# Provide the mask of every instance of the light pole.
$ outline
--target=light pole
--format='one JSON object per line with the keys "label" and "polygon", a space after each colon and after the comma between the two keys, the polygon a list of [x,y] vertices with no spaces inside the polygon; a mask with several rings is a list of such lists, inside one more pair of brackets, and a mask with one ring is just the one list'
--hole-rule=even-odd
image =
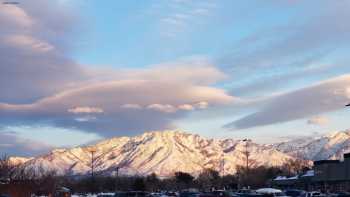
{"label": "light pole", "polygon": [[246,161],[245,172],[245,182],[246,186],[248,186],[247,181],[248,181],[249,169],[249,159],[250,153],[248,149],[249,148],[249,144],[248,144],[250,140],[246,138],[246,139],[243,140],[244,143],[245,141],[245,149],[244,153]]}
{"label": "light pole", "polygon": [[98,151],[93,147],[89,147],[87,150],[90,152],[91,156],[91,161],[90,165],[91,171],[91,183],[92,184],[91,187],[92,185],[91,189],[93,194],[95,191],[94,175],[94,167],[95,161],[94,154]]}
{"label": "light pole", "polygon": [[95,161],[94,155],[96,152],[96,150],[92,148],[90,149],[89,150],[90,154],[91,152],[91,165],[90,163],[91,167],[90,165],[91,169],[91,176],[93,179],[94,175],[94,159]]}
{"label": "light pole", "polygon": [[221,170],[222,176],[225,176],[225,154],[224,151],[221,155],[221,159],[222,157],[221,162]]}

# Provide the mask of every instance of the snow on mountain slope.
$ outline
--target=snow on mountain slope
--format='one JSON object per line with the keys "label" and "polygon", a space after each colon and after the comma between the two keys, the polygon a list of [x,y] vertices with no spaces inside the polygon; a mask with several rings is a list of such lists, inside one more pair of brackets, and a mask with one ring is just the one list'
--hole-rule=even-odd
{"label": "snow on mountain slope", "polygon": [[25,165],[28,167],[49,169],[54,170],[61,174],[85,174],[90,172],[91,160],[91,150],[95,151],[94,163],[95,171],[103,173],[114,174],[118,168],[120,174],[132,174],[145,175],[153,172],[161,176],[167,176],[171,175],[176,171],[182,171],[196,174],[206,168],[213,168],[219,171],[234,172],[237,165],[244,165],[245,159],[243,152],[246,150],[246,142],[249,145],[250,159],[254,161],[257,165],[279,166],[292,157],[267,146],[259,145],[250,141],[248,142],[230,139],[220,140],[203,138],[199,136],[177,131],[165,131],[161,132],[150,132],[134,137],[126,137],[114,138],[102,141],[94,145],[87,147],[79,147],[71,149],[57,149],[46,155],[28,161]]}
{"label": "snow on mountain slope", "polygon": [[34,158],[32,157],[9,157],[9,161],[11,164],[18,165],[24,164],[26,162],[31,160],[32,159]]}
{"label": "snow on mountain slope", "polygon": [[291,156],[311,160],[334,159],[341,159],[344,153],[350,152],[350,130],[346,130],[348,131],[334,132],[320,137],[300,138],[285,142],[276,144],[272,146],[274,148]]}

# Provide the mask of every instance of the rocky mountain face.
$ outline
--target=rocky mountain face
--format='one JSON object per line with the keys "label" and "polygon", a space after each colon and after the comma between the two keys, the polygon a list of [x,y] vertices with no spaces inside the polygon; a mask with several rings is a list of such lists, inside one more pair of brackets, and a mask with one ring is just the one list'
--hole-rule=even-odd
{"label": "rocky mountain face", "polygon": [[23,163],[28,168],[54,170],[59,174],[78,175],[83,175],[91,172],[92,152],[94,156],[93,165],[96,172],[106,174],[112,175],[117,173],[127,175],[146,175],[154,172],[160,176],[170,176],[176,171],[188,172],[194,174],[200,173],[203,169],[212,168],[217,170],[222,173],[233,173],[238,165],[245,165],[246,160],[244,152],[249,151],[249,160],[256,165],[278,166],[282,165],[289,159],[301,158],[307,160],[338,159],[342,157],[343,153],[350,152],[350,129],[349,131],[335,132],[323,136],[315,137],[305,137],[271,145],[260,145],[250,141],[246,141],[230,139],[208,139],[195,135],[178,131],[166,131],[150,132],[134,137],[118,137],[102,141],[94,145],[69,149],[56,149],[45,155],[34,158],[11,158],[14,162]]}
{"label": "rocky mountain face", "polygon": [[323,136],[315,137],[306,137],[294,139],[289,141],[272,145],[272,147],[293,157],[297,157],[309,160],[337,159],[341,159],[344,153],[350,152],[350,130],[346,130],[348,131],[333,132]]}
{"label": "rocky mountain face", "polygon": [[160,176],[170,176],[176,171],[181,171],[196,174],[207,168],[212,168],[224,173],[230,173],[235,172],[237,165],[245,165],[245,153],[247,149],[250,153],[249,160],[257,165],[280,166],[293,157],[277,150],[273,147],[257,144],[251,141],[246,141],[230,139],[216,140],[218,139],[208,139],[195,135],[177,131],[164,131],[160,132],[150,132],[134,137],[121,137],[108,139],[91,146],[82,147],[78,147],[70,149],[57,149],[45,155],[27,161],[23,164],[30,168],[43,168],[47,170],[54,170],[61,174],[68,174],[73,175],[90,173],[93,152],[94,158],[93,165],[96,172],[108,174],[113,174],[117,173],[131,175],[146,175],[154,172]]}

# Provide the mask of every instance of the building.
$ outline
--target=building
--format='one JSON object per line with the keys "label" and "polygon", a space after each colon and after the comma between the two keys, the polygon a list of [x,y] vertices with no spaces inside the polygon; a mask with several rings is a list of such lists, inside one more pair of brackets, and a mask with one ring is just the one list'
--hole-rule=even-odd
{"label": "building", "polygon": [[350,153],[346,153],[348,154],[344,154],[344,161],[336,160],[322,160],[314,162],[313,170],[311,170],[304,174],[292,177],[279,177],[275,178],[272,182],[274,186],[281,188],[296,188],[308,190],[313,190],[330,191],[350,191]]}
{"label": "building", "polygon": [[329,191],[350,191],[350,153],[346,153],[348,154],[344,154],[344,161],[336,160],[325,160],[315,161],[314,164],[314,170],[315,174],[313,178],[313,182],[315,182],[324,190]]}

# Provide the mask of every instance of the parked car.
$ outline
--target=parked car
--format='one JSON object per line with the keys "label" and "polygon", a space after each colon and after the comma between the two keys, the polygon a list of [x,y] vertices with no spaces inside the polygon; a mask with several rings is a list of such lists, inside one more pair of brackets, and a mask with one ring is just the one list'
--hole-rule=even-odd
{"label": "parked car", "polygon": [[338,192],[334,193],[331,195],[329,196],[334,197],[350,197],[350,193],[348,192]]}
{"label": "parked car", "polygon": [[199,197],[200,195],[200,193],[195,191],[184,191],[180,192],[180,193],[179,197]]}
{"label": "parked car", "polygon": [[169,197],[178,197],[179,195],[179,193],[170,191],[166,191],[168,192],[165,192],[165,195]]}
{"label": "parked car", "polygon": [[306,197],[307,193],[307,192],[303,190],[293,189],[288,189],[283,192],[288,196],[295,197]]}
{"label": "parked car", "polygon": [[318,191],[311,191],[313,192],[308,192],[307,195],[307,197],[326,197],[326,195]]}
{"label": "parked car", "polygon": [[200,197],[236,197],[239,196],[234,193],[229,191],[223,190],[215,190],[211,192],[202,193],[201,192]]}
{"label": "parked car", "polygon": [[282,197],[287,196],[286,194],[282,192],[282,190],[271,188],[262,188],[255,191],[259,194],[261,194],[265,197]]}
{"label": "parked car", "polygon": [[235,196],[244,197],[261,197],[262,195],[263,194],[259,194],[254,191],[255,190],[247,189],[240,189],[242,190],[238,190],[235,194],[237,195]]}
{"label": "parked car", "polygon": [[97,194],[97,197],[113,197],[116,195],[113,193],[101,193]]}
{"label": "parked car", "polygon": [[71,192],[69,188],[63,187],[59,187],[61,188],[57,188],[55,192],[54,197],[71,197]]}
{"label": "parked car", "polygon": [[114,197],[144,197],[149,196],[149,193],[148,192],[140,191],[131,191],[129,192],[116,192],[114,195]]}

